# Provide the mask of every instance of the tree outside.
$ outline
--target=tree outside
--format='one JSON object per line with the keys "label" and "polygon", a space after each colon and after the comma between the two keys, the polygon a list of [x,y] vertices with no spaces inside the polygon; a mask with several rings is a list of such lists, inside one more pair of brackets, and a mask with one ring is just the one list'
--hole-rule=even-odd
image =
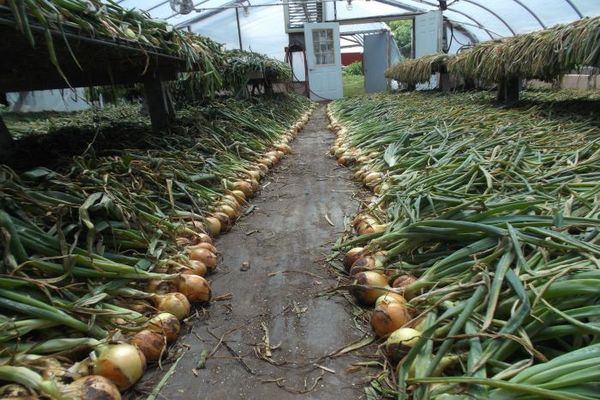
{"label": "tree outside", "polygon": [[397,21],[391,21],[387,23],[391,30],[395,40],[399,48],[401,54],[403,58],[411,58],[412,54],[412,32],[413,20],[399,20]]}

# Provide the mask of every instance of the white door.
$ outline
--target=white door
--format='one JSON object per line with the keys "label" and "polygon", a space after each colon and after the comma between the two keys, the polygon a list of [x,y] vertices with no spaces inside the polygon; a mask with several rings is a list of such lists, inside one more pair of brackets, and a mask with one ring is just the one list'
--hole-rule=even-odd
{"label": "white door", "polygon": [[310,98],[317,101],[324,100],[331,100],[343,97],[343,90],[341,62],[339,27],[338,23],[304,23],[304,30],[307,58],[309,87],[311,92]]}

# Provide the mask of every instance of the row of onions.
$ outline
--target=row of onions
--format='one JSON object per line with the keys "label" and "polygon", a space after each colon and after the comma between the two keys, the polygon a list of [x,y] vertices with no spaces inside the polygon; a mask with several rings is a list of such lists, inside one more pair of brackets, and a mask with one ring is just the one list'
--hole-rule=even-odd
{"label": "row of onions", "polygon": [[[152,133],[148,125],[133,127],[128,123],[113,122],[102,129],[111,133],[136,131],[135,147],[122,150],[89,151],[52,170],[40,167],[17,173],[6,165],[0,167],[0,328],[0,381],[8,384],[0,388],[0,398],[28,398],[39,396],[57,399],[120,399],[120,393],[130,388],[142,377],[147,365],[164,359],[195,304],[206,305],[212,298],[211,288],[206,276],[215,270],[219,257],[212,238],[229,229],[242,212],[248,200],[260,187],[258,181],[290,151],[288,144],[307,121],[312,106],[307,99],[292,95],[243,102],[227,99],[180,111],[181,117],[170,135]],[[103,132],[99,132],[97,140],[102,143]]]}
{"label": "row of onions", "polygon": [[[335,101],[329,106],[330,127],[338,136],[331,151],[340,164],[354,167],[354,177],[374,193],[352,222],[354,232],[341,238],[335,248],[344,253],[343,264],[350,281],[346,287],[362,305],[375,308],[368,313],[375,336],[382,338],[380,370],[367,389],[367,398],[428,399],[600,399],[600,324],[600,272],[600,131],[597,116],[556,111],[564,107],[562,93],[524,93],[529,108],[503,109],[492,107],[490,93],[464,93],[445,96],[428,93],[383,94]],[[593,109],[599,102],[581,99],[571,108]]]}
{"label": "row of onions", "polygon": [[479,80],[488,83],[500,82],[508,78],[515,77],[527,79],[538,79],[550,81],[581,67],[600,67],[600,16],[578,20],[569,24],[555,26],[548,29],[501,39],[482,42],[467,50],[455,55],[440,54],[428,55],[415,60],[407,60],[390,67],[385,73],[388,78],[411,85],[429,81],[431,74],[444,70],[454,75],[469,79]]}

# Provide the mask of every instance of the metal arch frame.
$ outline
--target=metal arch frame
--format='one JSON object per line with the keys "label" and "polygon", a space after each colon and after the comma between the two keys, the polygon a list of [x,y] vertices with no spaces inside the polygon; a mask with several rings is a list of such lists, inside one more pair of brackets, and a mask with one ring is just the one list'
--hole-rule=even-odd
{"label": "metal arch frame", "polygon": [[571,0],[563,0],[567,2],[576,13],[579,17],[580,19],[584,17],[583,15],[577,7],[573,4]]}
{"label": "metal arch frame", "polygon": [[[446,10],[457,13],[474,22],[476,27],[486,32],[491,39],[495,39],[493,35],[502,36],[488,29],[477,20],[470,15],[464,12],[451,7],[461,0],[454,0],[448,4]],[[464,2],[480,8],[486,11],[492,15],[497,19],[510,31],[513,36],[517,34],[508,22],[497,13],[489,8],[473,0],[462,0]],[[427,10],[417,8],[395,0],[375,0],[381,3],[391,5],[408,11],[417,12],[419,11],[426,12]],[[218,14],[222,10],[213,10],[176,25],[176,27],[188,26],[211,16]],[[531,15],[544,30],[546,26],[536,13],[520,0],[512,0]],[[576,14],[580,18],[584,18],[581,12],[571,0],[564,0]],[[434,3],[424,0],[411,0],[416,2],[425,4],[439,9],[439,4]],[[148,12],[168,3],[168,0],[162,1],[145,10]],[[238,2],[232,1],[222,5],[222,7],[228,7]],[[165,19],[169,19],[179,15],[179,13],[175,13]],[[203,4],[209,0],[204,0],[194,5]],[[117,4],[122,3],[127,0],[118,0]],[[460,24],[459,20],[452,22]]]}
{"label": "metal arch frame", "polygon": [[[494,16],[506,26],[513,36],[517,34],[516,33],[510,25],[500,16],[495,12],[487,7],[475,2],[476,1],[470,0],[461,0],[464,2],[471,4],[484,10],[488,12]],[[450,9],[449,7],[446,9]]]}
{"label": "metal arch frame", "polygon": [[[493,35],[494,34],[498,36],[502,36],[496,32],[492,31],[487,28],[477,20],[466,13],[460,10],[450,9],[450,4],[447,8],[447,10],[461,15],[473,22],[477,28],[485,31],[492,40],[495,39]],[[439,3],[434,3],[424,0],[412,0],[414,1],[428,5],[439,9]]]}
{"label": "metal arch frame", "polygon": [[532,16],[534,17],[543,29],[546,29],[547,27],[533,10],[532,10],[527,6],[524,4],[523,4],[521,0],[511,0],[516,3],[524,9]]}

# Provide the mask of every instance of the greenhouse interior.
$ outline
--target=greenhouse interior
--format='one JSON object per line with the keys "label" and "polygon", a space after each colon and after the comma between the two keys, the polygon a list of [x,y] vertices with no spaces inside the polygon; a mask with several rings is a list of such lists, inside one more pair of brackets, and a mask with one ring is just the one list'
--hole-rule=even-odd
{"label": "greenhouse interior", "polygon": [[600,0],[0,0],[0,399],[110,400],[114,399],[383,400],[600,400]]}

